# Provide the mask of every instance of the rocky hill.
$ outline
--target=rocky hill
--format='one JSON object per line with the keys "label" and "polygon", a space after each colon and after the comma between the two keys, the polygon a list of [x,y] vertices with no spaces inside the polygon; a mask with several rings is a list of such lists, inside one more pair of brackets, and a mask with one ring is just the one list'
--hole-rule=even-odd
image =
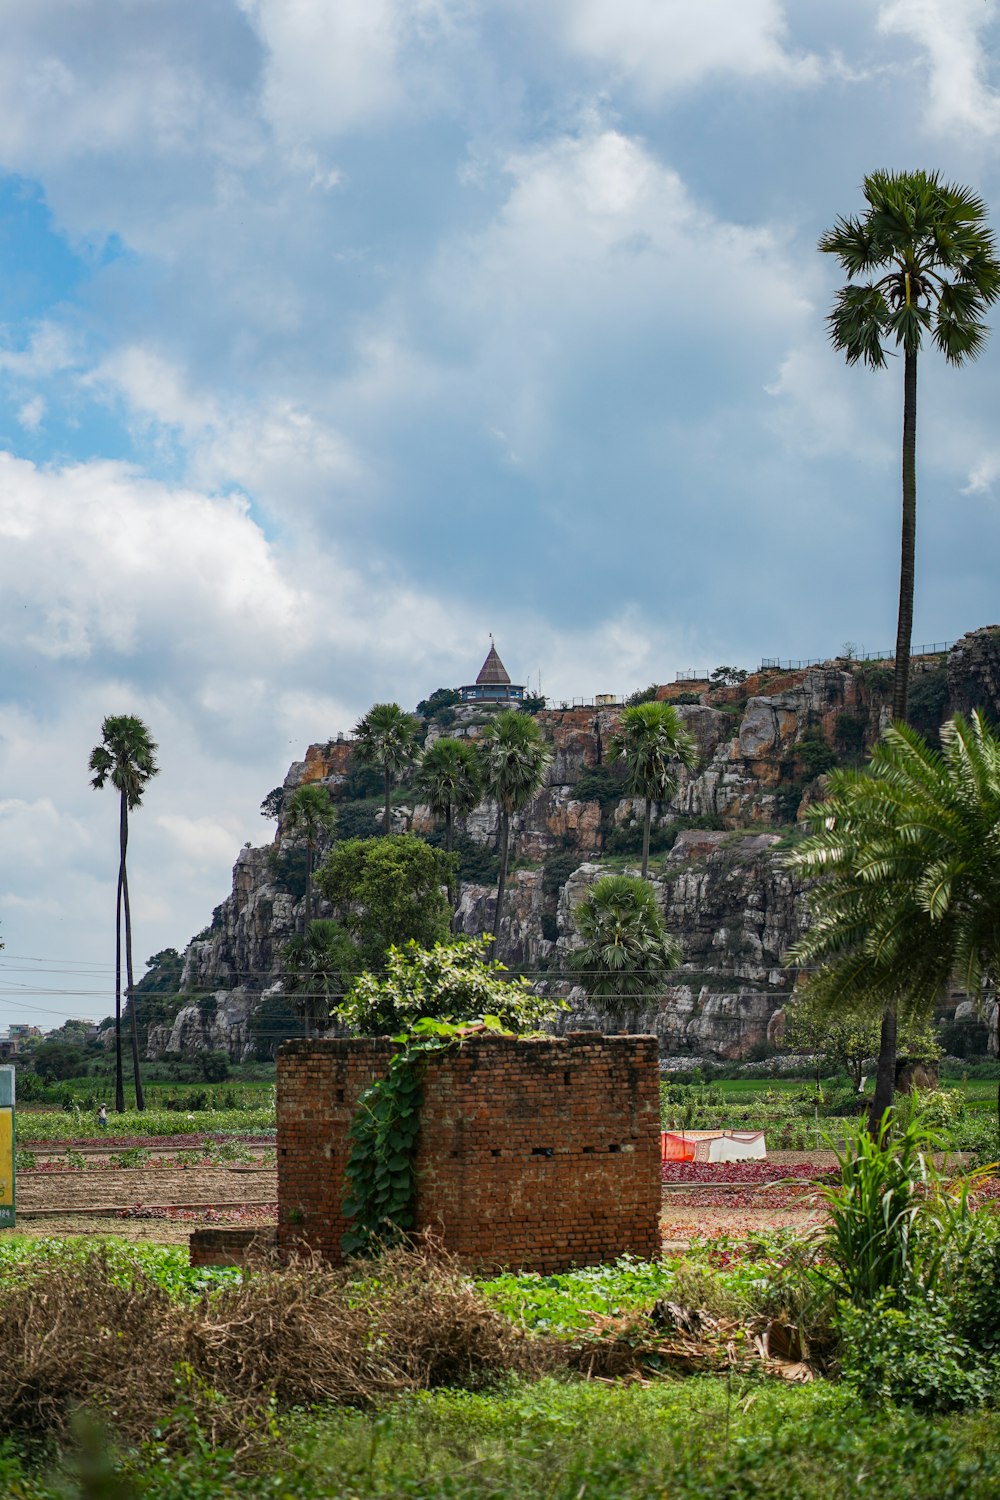
{"label": "rocky hill", "polygon": [[[858,763],[886,721],[892,670],[887,664],[839,660],[794,671],[763,673],[722,688],[687,682],[660,687],[656,697],[674,700],[699,749],[698,765],[682,775],[674,799],[654,809],[652,878],[665,916],[684,953],[683,971],[641,1018],[643,1027],[659,1035],[663,1050],[745,1058],[768,1041],[795,976],[780,964],[806,919],[803,897],[783,868],[782,855],[803,806],[822,791],[822,773],[836,763]],[[545,787],[514,824],[514,867],[499,947],[506,962],[569,994],[565,960],[576,942],[572,912],[588,884],[609,870],[636,866],[641,834],[642,804],[623,794],[620,778],[607,756],[618,709],[606,706],[545,709],[536,716],[554,752]],[[284,833],[279,819],[273,845],[239,851],[230,895],[216,908],[210,928],[188,944],[181,989],[204,998],[181,1009],[172,1025],[150,1029],[149,1055],[222,1048],[236,1061],[253,1051],[250,1018],[262,995],[278,987],[279,952],[301,913],[301,879],[296,879],[296,841]],[[1000,626],[968,634],[943,656],[914,659],[911,717],[930,734],[951,711],[980,706],[1000,719]],[[338,804],[342,834],[375,834],[382,809],[353,764],[351,741],[341,738],[311,746],[285,777],[284,794],[309,781],[324,784]],[[458,924],[470,935],[492,927],[495,887],[483,878],[497,845],[497,809],[486,803],[461,824],[464,866]],[[433,836],[430,810],[406,798],[404,787],[393,804],[395,829]],[[485,720],[484,711],[460,708],[428,726],[429,739],[442,732],[475,737]],[[567,1024],[604,1026],[577,991]]]}

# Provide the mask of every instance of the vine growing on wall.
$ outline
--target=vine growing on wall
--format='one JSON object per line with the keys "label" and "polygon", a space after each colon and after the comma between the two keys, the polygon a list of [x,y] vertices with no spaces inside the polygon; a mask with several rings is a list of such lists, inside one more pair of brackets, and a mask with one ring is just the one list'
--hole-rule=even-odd
{"label": "vine growing on wall", "polygon": [[398,1045],[384,1077],[374,1081],[361,1095],[348,1134],[352,1143],[346,1169],[348,1191],[343,1206],[344,1216],[353,1222],[340,1241],[345,1255],[373,1254],[399,1243],[414,1226],[416,1182],[415,1159],[420,1123],[423,1073],[430,1058],[457,1047],[468,1033],[504,1030],[496,1017],[487,1017],[475,1027],[422,1017],[408,1032],[393,1039]]}

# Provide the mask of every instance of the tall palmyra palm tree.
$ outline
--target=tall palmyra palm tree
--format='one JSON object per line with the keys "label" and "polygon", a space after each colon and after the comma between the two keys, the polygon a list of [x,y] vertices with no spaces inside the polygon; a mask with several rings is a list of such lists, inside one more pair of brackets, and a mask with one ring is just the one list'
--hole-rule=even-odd
{"label": "tall palmyra palm tree", "polygon": [[336,825],[336,814],[327,788],[317,783],[306,783],[298,787],[289,799],[282,815],[282,832],[292,834],[301,832],[304,836],[306,848],[306,884],[303,928],[307,933],[312,919],[312,890],[316,848],[321,834],[331,834]]}
{"label": "tall palmyra palm tree", "polygon": [[[810,896],[813,923],[788,955],[787,962],[823,965],[808,981],[807,992],[822,1011],[862,1010],[917,1021],[926,1018],[951,980],[979,1000],[984,979],[1000,986],[1000,741],[977,712],[968,723],[959,715],[942,727],[940,755],[907,725],[894,724],[874,750],[867,769],[832,771],[826,800],[808,809],[811,834],[788,858],[789,866],[807,879],[817,879]],[[870,1123],[874,1132],[894,1092],[895,1048],[888,1068],[881,1054]]]}
{"label": "tall palmyra palm tree", "polygon": [[374,704],[355,726],[354,733],[356,738],[355,753],[361,764],[374,767],[382,771],[384,779],[384,801],[383,832],[388,836],[391,831],[391,812],[390,797],[393,780],[413,764],[416,754],[420,726],[416,718],[406,712],[396,703]]}
{"label": "tall palmyra palm tree", "polygon": [[612,760],[624,760],[626,769],[626,789],[644,798],[644,818],[641,874],[644,880],[648,872],[652,803],[666,801],[676,788],[678,766],[693,769],[697,761],[697,746],[685,728],[680,714],[675,706],[669,703],[653,701],[624,708],[610,740]]}
{"label": "tall palmyra palm tree", "polygon": [[584,944],[572,953],[571,963],[584,990],[612,1016],[622,1018],[627,1031],[636,1031],[642,1001],[649,998],[683,960],[680,945],[666,933],[653,886],[645,879],[614,875],[600,878],[574,910],[576,925]]}
{"label": "tall palmyra palm tree", "polygon": [[102,723],[102,742],[91,751],[88,768],[94,773],[90,785],[101,790],[109,780],[120,794],[119,831],[119,867],[116,908],[116,977],[115,981],[116,1111],[122,1113],[125,1108],[122,1058],[121,1003],[122,916],[124,921],[127,990],[131,1022],[131,1045],[137,1110],[144,1110],[144,1098],[140,1071],[136,1009],[133,980],[131,920],[127,871],[128,814],[139,806],[148,781],[159,772],[155,757],[157,748],[142,720],[132,715],[107,716]]}
{"label": "tall palmyra palm tree", "polygon": [[500,819],[500,863],[493,937],[499,937],[506,887],[511,816],[525,807],[541,788],[551,756],[536,722],[532,717],[515,709],[498,711],[477,742],[484,796],[498,804]]}
{"label": "tall palmyra palm tree", "polygon": [[[470,813],[482,798],[482,783],[478,753],[470,742],[453,738],[441,738],[427,749],[421,761],[416,783],[434,815],[445,819],[445,847],[448,854],[453,853],[454,837],[454,816]],[[457,902],[453,873],[450,878],[449,903],[454,912]]]}
{"label": "tall palmyra palm tree", "polygon": [[1000,293],[1000,271],[994,234],[983,226],[988,212],[982,200],[967,187],[944,183],[937,172],[876,172],[866,177],[862,189],[868,207],[861,217],[840,217],[818,243],[821,251],[835,255],[850,281],[837,294],[828,322],[832,342],[851,366],[861,360],[874,369],[885,366],[887,343],[904,351],[901,562],[892,715],[898,723],[906,718],[913,607],[916,513],[916,445],[917,359],[926,332],[951,364],[960,365],[980,354],[988,335],[983,315]]}

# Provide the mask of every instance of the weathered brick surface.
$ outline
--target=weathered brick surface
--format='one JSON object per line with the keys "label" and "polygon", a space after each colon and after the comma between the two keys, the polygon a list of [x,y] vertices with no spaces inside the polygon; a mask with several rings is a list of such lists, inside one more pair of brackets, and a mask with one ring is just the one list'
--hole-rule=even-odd
{"label": "weathered brick surface", "polygon": [[[433,1230],[450,1250],[478,1267],[517,1266],[547,1272],[606,1261],[626,1252],[649,1257],[659,1251],[658,1213],[660,1208],[658,1058],[655,1039],[572,1033],[566,1037],[531,1040],[478,1036],[426,1066],[417,1155],[417,1230]],[[393,1045],[386,1040],[324,1040],[286,1042],[278,1057],[278,1246],[289,1250],[302,1241],[334,1261],[341,1259],[348,1129],[360,1091],[385,1069]]]}
{"label": "weathered brick surface", "polygon": [[251,1249],[263,1251],[273,1250],[276,1237],[273,1227],[258,1228],[203,1228],[192,1231],[189,1241],[189,1261],[192,1266],[222,1266],[243,1265],[247,1254]]}

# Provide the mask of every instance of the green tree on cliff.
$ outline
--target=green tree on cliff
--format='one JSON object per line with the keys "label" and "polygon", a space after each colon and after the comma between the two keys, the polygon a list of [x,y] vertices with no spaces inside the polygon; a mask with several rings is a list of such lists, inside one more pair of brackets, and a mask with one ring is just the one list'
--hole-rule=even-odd
{"label": "green tree on cliff", "polygon": [[282,990],[303,1022],[306,1036],[327,1031],[333,1007],[343,999],[359,970],[359,948],[338,923],[328,919],[312,920],[304,933],[295,936],[282,947],[281,956],[284,967]]}
{"label": "green tree on cliff", "polygon": [[611,735],[612,760],[623,760],[626,768],[626,789],[644,799],[643,845],[641,873],[644,880],[648,874],[652,803],[666,801],[676,788],[678,766],[694,769],[697,759],[696,745],[685,729],[678,709],[666,702],[646,702],[622,709],[618,726]]}
{"label": "green tree on cliff", "polygon": [[448,938],[451,913],[443,888],[448,886],[454,866],[454,857],[432,848],[423,840],[410,835],[392,835],[387,838],[346,840],[336,845],[316,874],[316,883],[334,909],[341,924],[359,944],[363,967],[381,973],[389,946],[401,947],[411,939],[426,949]]}
{"label": "green tree on cliff", "polygon": [[683,955],[679,944],[666,932],[653,887],[646,879],[614,875],[599,879],[573,911],[582,946],[572,953],[570,963],[582,988],[612,1017],[623,1021],[627,1031],[636,1031],[641,1004],[656,998],[671,971],[680,965]]}
{"label": "green tree on cliff", "polygon": [[[865,770],[833,770],[826,800],[808,809],[811,834],[788,858],[789,867],[815,883],[810,892],[812,925],[789,953],[787,962],[821,966],[805,986],[812,1003],[829,1016],[862,1012],[918,1022],[927,1018],[947,985],[954,981],[978,1000],[984,980],[1000,985],[1000,741],[977,712],[968,723],[958,715],[942,727],[940,756],[909,726],[897,724],[888,729]],[[889,1071],[881,1051],[871,1118],[873,1132],[894,1095],[895,1045]]]}
{"label": "green tree on cliff", "polygon": [[[482,782],[477,751],[470,742],[452,738],[441,738],[426,750],[419,767],[417,785],[420,795],[424,796],[435,817],[445,817],[445,850],[451,855],[454,848],[454,816],[469,814],[482,798]],[[453,911],[457,903],[454,878],[449,888],[449,901]]]}
{"label": "green tree on cliff", "polygon": [[282,817],[282,833],[293,834],[302,833],[306,848],[306,881],[303,930],[308,932],[312,917],[312,890],[316,848],[321,837],[331,835],[336,825],[336,814],[327,788],[316,783],[299,785],[289,800]]}
{"label": "green tree on cliff", "polygon": [[496,939],[500,931],[506,886],[511,816],[525,808],[541,788],[551,757],[538,726],[533,718],[514,709],[506,709],[496,714],[478,741],[478,752],[484,795],[498,805],[500,825],[499,875],[493,934]]}
{"label": "green tree on cliff", "polygon": [[[109,780],[119,794],[119,866],[116,907],[115,1028],[116,1054],[116,1111],[120,1113],[125,1109],[122,1057],[121,1002],[122,919],[124,915],[124,940],[128,994],[132,996],[133,976],[131,918],[127,872],[128,815],[140,805],[147,784],[158,772],[155,756],[157,747],[143,721],[134,715],[107,716],[102,723],[102,742],[91,751],[88,767],[93,773],[91,784],[94,789],[103,789]],[[134,997],[130,1006],[132,1056],[137,1110],[144,1110],[144,1098],[140,1070],[136,1009]]]}
{"label": "green tree on cliff", "polygon": [[382,772],[384,785],[383,833],[387,836],[391,833],[391,789],[393,781],[412,766],[416,757],[420,727],[415,717],[407,713],[396,703],[374,704],[355,726],[355,754],[360,764],[374,767]]}

